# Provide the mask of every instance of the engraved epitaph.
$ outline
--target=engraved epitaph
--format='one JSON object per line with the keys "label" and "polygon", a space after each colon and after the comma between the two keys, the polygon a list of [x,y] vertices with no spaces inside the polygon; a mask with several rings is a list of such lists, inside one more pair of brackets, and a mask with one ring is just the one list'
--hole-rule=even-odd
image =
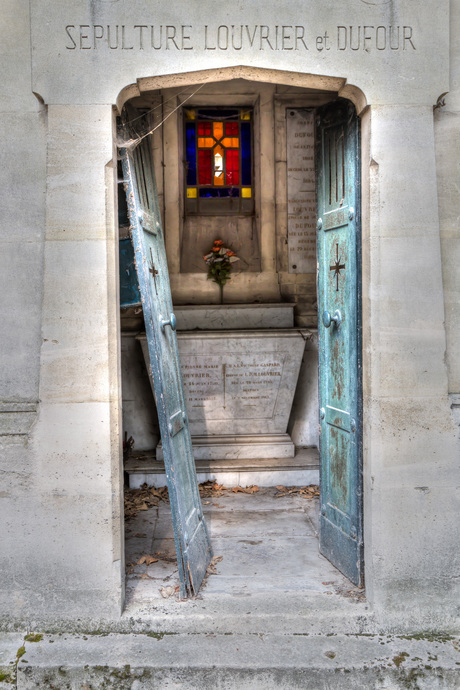
{"label": "engraved epitaph", "polygon": [[282,374],[285,355],[274,352],[255,355],[243,353],[236,355],[225,353],[214,357],[210,356],[183,355],[181,361],[184,385],[184,393],[190,422],[198,422],[206,420],[227,420],[272,418],[275,411]]}
{"label": "engraved epitaph", "polygon": [[286,112],[287,124],[287,183],[288,205],[288,251],[289,273],[314,273],[316,269],[316,207],[314,153],[314,124],[313,113],[300,108],[288,108]]}

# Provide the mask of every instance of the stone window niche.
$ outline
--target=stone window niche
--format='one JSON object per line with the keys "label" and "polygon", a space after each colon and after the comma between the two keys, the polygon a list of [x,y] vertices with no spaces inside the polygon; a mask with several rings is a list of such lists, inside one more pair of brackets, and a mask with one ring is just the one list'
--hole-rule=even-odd
{"label": "stone window niche", "polygon": [[[260,228],[260,93],[244,93],[248,88],[246,84],[231,85],[228,90],[219,85],[205,88],[208,95],[201,95],[205,89],[201,90],[199,100],[195,97],[186,103],[178,114],[178,126],[179,132],[177,157],[180,162],[179,171],[179,184],[182,191],[181,206],[181,223],[180,272],[184,274],[206,274],[206,267],[201,257],[208,252],[215,239],[221,239],[236,252],[240,260],[236,273],[261,273]],[[251,157],[249,180],[247,170],[243,171],[243,160],[239,158],[240,175],[236,185],[223,184],[223,188],[230,189],[238,196],[223,198],[215,184],[200,185],[198,176],[196,187],[187,183],[190,178],[190,167],[187,154],[187,129],[191,126],[190,114],[195,115],[200,123],[207,118],[213,129],[218,114],[222,114],[222,123],[230,122],[238,125],[238,145],[242,145],[244,136],[250,136],[249,144]],[[208,302],[213,302],[212,290]],[[223,183],[232,182],[224,177]],[[201,155],[206,156],[204,146]],[[200,163],[197,159],[198,175]],[[213,184],[219,180],[213,179]],[[196,192],[196,197],[190,196]]]}

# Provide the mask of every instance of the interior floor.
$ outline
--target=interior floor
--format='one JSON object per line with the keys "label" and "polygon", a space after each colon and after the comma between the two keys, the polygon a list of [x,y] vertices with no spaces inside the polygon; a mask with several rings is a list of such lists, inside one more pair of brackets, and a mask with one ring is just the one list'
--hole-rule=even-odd
{"label": "interior floor", "polygon": [[177,599],[179,582],[170,509],[168,502],[160,501],[158,506],[140,510],[134,517],[126,521],[126,559],[127,567],[125,616],[153,616],[158,613],[163,629],[174,629],[180,619],[183,623],[192,610],[195,617],[189,628],[196,630],[209,613],[213,629],[232,613],[236,617],[230,628],[243,624],[241,616],[256,612],[259,617],[268,612],[277,619],[277,630],[283,625],[281,616],[287,625],[290,614],[297,619],[304,613],[307,618],[315,611],[366,615],[367,605],[363,592],[355,587],[319,552],[318,536],[319,498],[307,498],[300,493],[285,494],[276,487],[260,489],[254,493],[235,492],[230,489],[202,497],[203,507],[214,550],[215,563],[194,601],[182,602]]}

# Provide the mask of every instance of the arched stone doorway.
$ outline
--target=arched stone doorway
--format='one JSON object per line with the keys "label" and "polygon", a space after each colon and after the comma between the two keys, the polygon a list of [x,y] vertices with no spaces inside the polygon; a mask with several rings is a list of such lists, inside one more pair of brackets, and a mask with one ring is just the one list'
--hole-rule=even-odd
{"label": "arched stone doorway", "polygon": [[[219,71],[218,75],[198,73],[156,80],[141,80],[135,97],[132,88],[125,90],[123,98],[131,96],[131,103],[153,113],[152,129],[157,168],[160,172],[159,189],[165,227],[167,254],[175,305],[212,303],[215,299],[197,260],[189,257],[194,245],[210,243],[219,226],[225,236],[232,225],[228,217],[217,218],[217,224],[194,222],[193,215],[187,219],[184,188],[183,114],[186,108],[196,110],[204,105],[227,109],[232,105],[254,108],[254,175],[255,214],[250,224],[251,232],[233,233],[239,243],[236,252],[242,251],[252,242],[254,246],[248,253],[245,262],[249,270],[238,275],[229,293],[229,301],[265,304],[285,299],[296,304],[296,326],[316,327],[316,257],[310,274],[297,270],[297,264],[306,258],[293,238],[297,235],[308,236],[308,232],[292,232],[293,208],[289,209],[288,171],[295,168],[289,168],[285,125],[287,111],[303,113],[305,126],[311,125],[310,136],[314,137],[313,118],[321,105],[338,99],[338,90],[324,91],[324,86],[337,87],[340,80],[324,80],[297,74],[296,78],[286,79],[286,74],[263,70],[262,74],[246,68]],[[310,419],[305,420],[305,409],[311,401],[310,392],[303,391],[301,381],[296,394],[297,407],[291,416],[291,427],[315,426],[319,404],[315,401]],[[365,99],[357,89],[346,87],[340,91],[354,97],[361,108]],[[360,482],[351,482],[350,490],[362,494]],[[304,86],[305,82],[322,85],[322,90]],[[353,174],[360,185],[361,171],[358,167]],[[297,228],[312,227],[308,222],[295,224]],[[315,210],[309,220],[316,224],[316,203]],[[355,458],[360,466],[361,458],[359,452]],[[329,450],[323,448],[323,454],[329,456]],[[264,77],[270,77],[272,81],[262,81]],[[191,79],[184,84],[183,77]],[[352,423],[356,432],[356,419]],[[362,531],[358,540],[362,543]],[[360,574],[356,582],[362,582]],[[359,379],[357,369],[354,376]]]}

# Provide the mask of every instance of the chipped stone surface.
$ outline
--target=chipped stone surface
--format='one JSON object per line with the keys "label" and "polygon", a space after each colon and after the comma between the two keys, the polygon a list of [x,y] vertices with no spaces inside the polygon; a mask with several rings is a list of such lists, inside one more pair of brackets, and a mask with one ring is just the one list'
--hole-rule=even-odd
{"label": "chipped stone surface", "polygon": [[81,688],[87,686],[93,688],[105,687],[147,689],[153,686],[166,687],[170,684],[184,689],[226,687],[240,687],[263,690],[275,687],[292,688],[336,688],[366,690],[373,687],[413,687],[413,682],[421,690],[445,690],[458,688],[460,677],[458,641],[451,639],[415,639],[392,636],[356,636],[336,635],[298,636],[269,634],[235,635],[201,634],[195,635],[151,633],[132,635],[85,636],[81,635],[45,636],[41,643],[26,645],[27,664],[18,664],[18,690],[31,690],[55,683],[60,687]]}

